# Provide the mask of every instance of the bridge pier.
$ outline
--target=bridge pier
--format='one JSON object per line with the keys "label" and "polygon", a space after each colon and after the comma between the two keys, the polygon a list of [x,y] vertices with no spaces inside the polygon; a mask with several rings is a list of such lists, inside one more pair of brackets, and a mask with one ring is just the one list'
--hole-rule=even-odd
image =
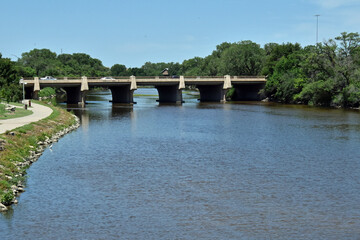
{"label": "bridge pier", "polygon": [[221,85],[197,85],[198,90],[199,88],[200,96],[200,102],[226,102],[226,94],[228,90],[223,88],[223,84],[219,84]]}
{"label": "bridge pier", "polygon": [[130,104],[134,103],[133,98],[133,94],[134,90],[129,89],[131,88],[130,85],[125,85],[123,86],[112,86],[108,88],[111,90],[112,96],[112,103],[123,103]]}
{"label": "bridge pier", "polygon": [[182,90],[178,88],[180,87],[177,85],[172,85],[168,86],[155,86],[158,92],[159,98],[158,102],[161,103],[175,103],[180,104],[183,102],[182,97]]}
{"label": "bridge pier", "polygon": [[259,93],[260,90],[264,88],[265,84],[233,84],[233,86],[235,89],[235,93],[233,99],[233,100],[238,101],[258,101],[263,99]]}
{"label": "bridge pier", "polygon": [[83,107],[85,106],[86,100],[86,95],[87,91],[81,91],[81,87],[79,86],[75,87],[64,87],[63,89],[66,91],[67,95],[67,101],[66,99],[67,104],[77,104]]}

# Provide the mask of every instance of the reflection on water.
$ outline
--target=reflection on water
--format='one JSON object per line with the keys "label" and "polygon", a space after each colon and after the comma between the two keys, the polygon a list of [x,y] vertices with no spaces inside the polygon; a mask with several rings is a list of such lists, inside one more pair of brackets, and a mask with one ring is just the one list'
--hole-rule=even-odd
{"label": "reflection on water", "polygon": [[197,96],[187,96],[184,105],[158,105],[155,89],[139,89],[139,96],[135,98],[136,105],[112,105],[109,91],[89,94],[86,109],[73,109],[81,120],[82,126],[53,145],[52,151],[46,150],[41,158],[29,168],[26,191],[11,212],[0,215],[0,239],[358,239],[360,235],[360,125],[358,112],[256,102],[236,102],[229,104],[197,103]]}

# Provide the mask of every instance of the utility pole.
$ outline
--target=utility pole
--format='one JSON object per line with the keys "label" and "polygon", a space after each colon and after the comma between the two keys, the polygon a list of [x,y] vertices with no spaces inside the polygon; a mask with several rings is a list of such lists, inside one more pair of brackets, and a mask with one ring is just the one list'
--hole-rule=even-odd
{"label": "utility pole", "polygon": [[317,20],[316,23],[317,24],[316,27],[316,45],[318,42],[318,19],[320,15],[318,14],[315,15],[315,16]]}

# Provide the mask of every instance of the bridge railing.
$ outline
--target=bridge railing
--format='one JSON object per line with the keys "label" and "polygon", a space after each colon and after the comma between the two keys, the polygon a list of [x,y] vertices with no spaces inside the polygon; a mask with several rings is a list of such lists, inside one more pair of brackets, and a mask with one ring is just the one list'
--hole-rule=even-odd
{"label": "bridge railing", "polygon": [[249,79],[247,78],[256,79],[263,79],[267,77],[263,76],[231,76],[231,79]]}
{"label": "bridge railing", "polygon": [[[136,78],[141,79],[147,79],[151,80],[158,79],[178,79],[181,77],[179,76],[136,76]],[[184,79],[205,79],[203,80],[210,79],[220,79],[218,80],[224,79],[224,76],[184,76]],[[230,79],[234,80],[239,79],[262,79],[267,78],[264,76],[230,76]],[[81,80],[81,77],[58,77],[55,79],[60,80]],[[116,76],[111,78],[115,80],[119,79],[118,80],[130,79],[130,76]],[[87,77],[88,80],[98,80],[104,77]],[[24,80],[34,80],[34,78],[32,77],[25,77]],[[39,80],[41,80],[40,77]],[[107,79],[110,80],[112,79]]]}
{"label": "bridge railing", "polygon": [[224,76],[184,76],[184,79],[224,79]]}

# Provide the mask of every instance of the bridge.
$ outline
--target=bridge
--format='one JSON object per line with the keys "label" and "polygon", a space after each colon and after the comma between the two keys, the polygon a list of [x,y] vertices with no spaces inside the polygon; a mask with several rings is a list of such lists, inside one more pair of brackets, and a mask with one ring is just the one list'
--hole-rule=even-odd
{"label": "bridge", "polygon": [[182,103],[182,90],[188,85],[196,86],[200,93],[200,102],[226,102],[226,92],[234,86],[236,100],[260,100],[259,90],[263,88],[266,82],[265,77],[251,76],[234,76],[226,75],[222,77],[209,76],[193,77],[184,76],[174,77],[157,76],[153,77],[137,77],[133,76],[127,77],[118,77],[110,79],[103,79],[96,77],[66,78],[66,77],[55,80],[41,80],[37,77],[33,78],[24,78],[23,81],[25,93],[25,97],[29,99],[37,99],[39,90],[46,87],[53,87],[62,88],[67,92],[67,104],[77,104],[84,106],[86,102],[86,94],[90,87],[107,87],[111,90],[113,103],[119,103],[130,104],[134,103],[133,98],[133,94],[138,86],[153,86],[158,90],[159,102],[170,103]]}

